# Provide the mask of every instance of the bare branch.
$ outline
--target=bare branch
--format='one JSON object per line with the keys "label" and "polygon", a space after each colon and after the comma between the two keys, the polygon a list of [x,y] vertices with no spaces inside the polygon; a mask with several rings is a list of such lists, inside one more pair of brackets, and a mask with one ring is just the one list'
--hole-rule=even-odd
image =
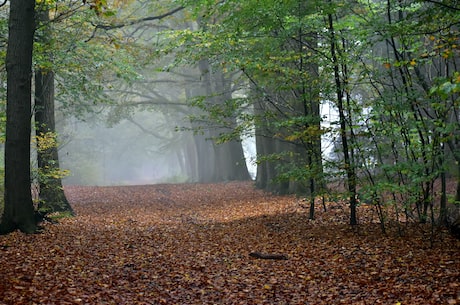
{"label": "bare branch", "polygon": [[178,7],[174,9],[161,15],[147,17],[130,21],[122,23],[114,24],[106,24],[108,25],[98,24],[96,25],[96,29],[99,29],[108,30],[120,28],[137,24],[148,21],[159,20],[163,19],[176,13],[184,9],[186,7]]}
{"label": "bare branch", "polygon": [[460,11],[460,7],[458,7],[446,4],[440,1],[430,0],[423,0],[426,2],[432,3],[443,7],[446,8],[457,11]]}

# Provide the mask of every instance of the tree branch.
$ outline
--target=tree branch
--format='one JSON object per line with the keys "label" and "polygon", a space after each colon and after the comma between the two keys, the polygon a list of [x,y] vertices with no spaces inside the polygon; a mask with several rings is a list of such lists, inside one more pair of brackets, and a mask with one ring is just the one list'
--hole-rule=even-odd
{"label": "tree branch", "polygon": [[423,0],[426,2],[432,3],[436,5],[442,6],[442,7],[457,11],[460,11],[460,7],[457,7],[443,3],[443,2],[432,0]]}
{"label": "tree branch", "polygon": [[167,17],[172,15],[186,8],[181,6],[174,9],[161,15],[147,17],[130,21],[122,23],[114,24],[92,24],[94,27],[93,33],[91,35],[85,42],[88,42],[94,38],[98,29],[109,30],[126,27],[148,21],[159,20],[160,20]]}
{"label": "tree branch", "polygon": [[176,13],[186,8],[181,6],[174,9],[161,15],[147,17],[130,21],[122,23],[114,24],[97,24],[95,29],[99,29],[108,30],[120,28],[137,24],[148,21],[159,20],[163,19]]}

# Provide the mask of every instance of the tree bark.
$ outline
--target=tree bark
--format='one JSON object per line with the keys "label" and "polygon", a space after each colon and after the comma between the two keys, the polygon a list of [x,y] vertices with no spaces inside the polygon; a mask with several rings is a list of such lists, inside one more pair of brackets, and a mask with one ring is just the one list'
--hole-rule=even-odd
{"label": "tree bark", "polygon": [[37,229],[37,223],[31,193],[30,168],[31,107],[31,84],[33,41],[35,25],[34,20],[34,12],[35,0],[11,0],[10,7],[8,44],[6,60],[7,78],[7,112],[5,154],[5,204],[0,231],[6,233],[18,229],[26,233],[34,233]]}
{"label": "tree bark", "polygon": [[[37,135],[42,135],[50,132],[55,134],[54,101],[54,73],[50,71],[37,70],[35,74],[35,118]],[[73,211],[65,195],[62,184],[61,178],[48,177],[39,181],[39,196],[40,200],[39,207],[39,211],[43,213],[60,212],[69,212],[73,215]],[[54,146],[46,149],[37,151],[37,159],[38,167],[42,173],[52,170],[59,170],[59,165],[58,148]]]}
{"label": "tree bark", "polygon": [[[248,169],[246,164],[241,141],[233,140],[218,144],[215,140],[222,134],[230,133],[237,123],[235,118],[230,117],[225,120],[225,126],[205,126],[204,135],[196,135],[197,144],[198,168],[201,178],[199,182],[213,182],[243,180],[250,180]],[[225,77],[222,71],[212,71],[212,67],[207,60],[201,60],[198,65],[201,73],[201,85],[197,93],[191,96],[199,96],[203,97],[208,105],[221,105],[227,100],[231,99],[231,88],[229,88],[230,81]],[[200,150],[206,150],[207,154],[200,153]]]}
{"label": "tree bark", "polygon": [[[51,68],[42,68],[38,67],[35,72],[35,126],[37,135],[43,135],[50,132],[56,134],[55,122],[54,91],[54,73]],[[47,177],[44,179],[39,179],[39,196],[40,200],[39,207],[39,212],[45,214],[56,212],[69,212],[73,215],[74,213],[65,195],[62,184],[61,178]],[[42,174],[50,171],[59,170],[59,164],[58,149],[56,145],[43,150],[37,149],[37,159],[38,167]],[[43,24],[42,33],[37,37],[39,41],[48,46],[48,51],[50,48],[51,31],[49,29],[49,11],[45,8],[37,13],[39,21]],[[52,54],[47,54],[47,59],[52,63]],[[40,141],[41,137],[37,139]]]}
{"label": "tree bark", "polygon": [[[237,139],[233,139],[227,142],[218,144],[213,140],[213,145],[216,157],[215,164],[216,177],[218,181],[245,181],[250,180],[249,172],[246,163],[241,141]],[[232,99],[232,95],[231,82],[221,70],[214,72],[210,78],[209,89],[211,89],[207,94],[216,95],[218,96],[212,98],[214,104],[222,104],[226,101]],[[228,117],[226,123],[229,127],[211,129],[211,135],[214,137],[218,137],[222,134],[229,133],[238,126],[235,117]]]}
{"label": "tree bark", "polygon": [[345,94],[344,85],[340,77],[341,73],[340,68],[343,67],[339,61],[338,46],[336,39],[334,25],[333,17],[330,13],[328,16],[328,23],[330,34],[331,43],[330,46],[334,75],[335,87],[337,99],[337,106],[339,114],[340,133],[342,144],[342,149],[344,156],[344,164],[346,172],[349,196],[350,216],[350,225],[357,225],[357,202],[356,198],[357,192],[357,179],[355,169],[355,165],[351,157],[352,152],[348,144],[349,139],[347,133],[347,127],[344,100],[346,98]]}

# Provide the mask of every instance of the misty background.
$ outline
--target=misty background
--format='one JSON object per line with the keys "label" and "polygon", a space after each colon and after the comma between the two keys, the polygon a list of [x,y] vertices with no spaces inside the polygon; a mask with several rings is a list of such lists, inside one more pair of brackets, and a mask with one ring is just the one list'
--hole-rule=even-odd
{"label": "misty background", "polygon": [[[144,111],[132,113],[132,120],[125,119],[112,126],[108,126],[93,116],[94,121],[84,121],[74,118],[65,119],[65,125],[61,126],[60,135],[61,139],[60,156],[61,168],[70,170],[70,175],[62,180],[64,184],[88,185],[129,185],[144,184],[197,182],[187,175],[182,163],[180,141],[185,138],[193,136],[193,131],[176,131],[176,126],[170,122],[165,121],[161,114]],[[252,178],[255,178],[256,173],[255,156],[256,156],[254,138],[248,138],[243,141],[243,145],[247,166]],[[169,136],[155,136],[155,131]],[[214,166],[211,162],[208,166]]]}
{"label": "misty background", "polygon": [[[171,115],[167,120],[162,113],[156,113],[152,111],[140,110],[131,112],[130,117],[113,124],[107,123],[108,116],[105,121],[100,119],[101,114],[88,115],[84,119],[72,117],[61,118],[58,125],[58,129],[61,141],[60,152],[61,168],[70,170],[70,175],[62,180],[64,184],[105,186],[110,185],[131,185],[165,183],[178,183],[195,182],[184,169],[183,160],[180,155],[184,148],[181,143],[194,136],[193,131],[182,131],[179,124],[185,124],[184,117]],[[255,179],[257,170],[255,137],[246,137],[242,141],[245,159],[251,178]],[[321,106],[324,127],[329,127],[331,121],[337,120],[337,112],[326,103]],[[333,154],[333,145],[329,134],[321,138],[325,156]],[[106,106],[103,112],[108,113],[113,106]],[[210,161],[209,166],[214,166]]]}

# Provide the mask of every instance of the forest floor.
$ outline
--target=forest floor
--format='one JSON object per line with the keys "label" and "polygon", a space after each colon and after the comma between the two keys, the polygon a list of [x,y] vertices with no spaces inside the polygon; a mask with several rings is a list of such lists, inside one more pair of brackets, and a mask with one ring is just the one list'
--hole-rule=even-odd
{"label": "forest floor", "polygon": [[[359,225],[352,229],[348,224],[348,207],[343,203],[326,203],[327,210],[317,203],[316,220],[309,220],[306,204],[292,196],[273,196],[253,189],[252,183],[232,183],[217,184],[156,185],[144,186],[98,187],[69,186],[64,189],[78,216],[61,220],[59,224],[46,224],[42,234],[27,235],[17,232],[0,237],[0,304],[301,304],[460,304],[460,241],[454,239],[445,232],[431,233],[430,227],[405,223],[390,226],[386,235],[382,234],[374,209],[365,205],[358,207]],[[260,259],[249,256],[251,252],[286,255],[288,260]]]}

